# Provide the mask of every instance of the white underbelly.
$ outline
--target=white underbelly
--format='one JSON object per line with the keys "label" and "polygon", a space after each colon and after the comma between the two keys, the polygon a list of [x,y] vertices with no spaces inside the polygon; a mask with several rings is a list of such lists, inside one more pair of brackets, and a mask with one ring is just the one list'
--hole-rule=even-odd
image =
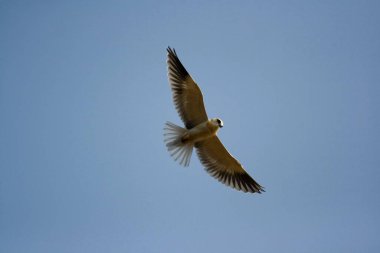
{"label": "white underbelly", "polygon": [[189,136],[188,141],[194,143],[204,140],[213,136],[216,134],[216,131],[212,131],[208,126],[206,121],[205,123],[200,124],[197,126],[189,130],[188,135],[189,133]]}

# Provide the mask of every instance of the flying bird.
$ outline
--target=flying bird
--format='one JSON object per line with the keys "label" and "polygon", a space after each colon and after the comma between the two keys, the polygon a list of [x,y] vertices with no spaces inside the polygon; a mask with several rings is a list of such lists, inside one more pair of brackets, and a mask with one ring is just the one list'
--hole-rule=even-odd
{"label": "flying bird", "polygon": [[244,169],[240,162],[233,157],[226,149],[217,136],[218,130],[223,127],[223,121],[218,118],[208,118],[204,104],[202,92],[180,61],[175,50],[168,47],[167,52],[168,77],[172,92],[175,107],[186,128],[184,128],[176,125],[170,122],[166,122],[164,129],[164,141],[171,156],[182,165],[186,167],[189,166],[194,146],[201,162],[207,172],[212,176],[224,184],[243,192],[260,193],[264,191],[263,187],[258,184]]}

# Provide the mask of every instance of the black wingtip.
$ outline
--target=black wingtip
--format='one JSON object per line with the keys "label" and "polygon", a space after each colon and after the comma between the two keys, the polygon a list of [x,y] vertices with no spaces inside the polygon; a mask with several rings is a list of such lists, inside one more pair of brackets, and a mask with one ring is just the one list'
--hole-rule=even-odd
{"label": "black wingtip", "polygon": [[265,192],[264,188],[260,186],[260,188],[258,188],[255,192],[259,194],[263,194],[261,193]]}
{"label": "black wingtip", "polygon": [[246,193],[256,193],[260,194],[266,191],[263,189],[265,188],[260,185],[251,177],[246,173],[231,173],[224,171],[218,171],[217,169],[211,168],[206,169],[206,171],[212,176],[222,183],[239,191],[242,191]]}
{"label": "black wingtip", "polygon": [[171,55],[177,56],[175,49],[170,47],[169,45],[167,48],[167,51],[170,56]]}

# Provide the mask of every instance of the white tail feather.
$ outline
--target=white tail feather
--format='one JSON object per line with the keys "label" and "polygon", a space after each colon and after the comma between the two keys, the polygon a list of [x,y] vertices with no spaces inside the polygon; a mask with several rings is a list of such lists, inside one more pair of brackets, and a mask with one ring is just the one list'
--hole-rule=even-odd
{"label": "white tail feather", "polygon": [[168,150],[170,154],[174,159],[175,161],[179,161],[180,164],[186,167],[189,166],[192,153],[193,149],[193,144],[189,143],[183,143],[181,139],[182,137],[188,130],[179,126],[176,125],[170,122],[166,122],[164,129],[164,141]]}

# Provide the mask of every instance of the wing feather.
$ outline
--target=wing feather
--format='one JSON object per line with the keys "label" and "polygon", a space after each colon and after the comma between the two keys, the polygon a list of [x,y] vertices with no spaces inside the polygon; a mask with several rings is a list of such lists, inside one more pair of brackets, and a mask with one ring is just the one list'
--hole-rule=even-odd
{"label": "wing feather", "polygon": [[178,113],[179,114],[187,129],[190,129],[199,124],[203,122],[208,120],[207,114],[205,108],[203,101],[203,96],[199,87],[193,80],[189,74],[180,61],[174,49],[168,47],[167,51],[168,53],[168,57],[167,61],[168,67],[168,76],[172,91],[173,95],[173,100]]}
{"label": "wing feather", "polygon": [[263,187],[258,184],[244,169],[240,163],[227,151],[217,136],[213,137],[195,144],[197,151],[198,157],[208,173],[219,181],[231,187],[245,192],[258,193],[264,192]]}

